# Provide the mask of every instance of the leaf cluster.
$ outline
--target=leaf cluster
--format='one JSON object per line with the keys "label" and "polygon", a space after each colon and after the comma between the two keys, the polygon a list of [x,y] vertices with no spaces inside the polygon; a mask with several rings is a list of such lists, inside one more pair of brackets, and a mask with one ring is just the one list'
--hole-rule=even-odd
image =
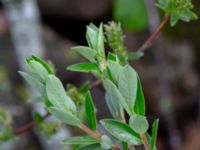
{"label": "leaf cluster", "polygon": [[191,0],[158,0],[156,4],[159,8],[163,10],[168,14],[170,14],[170,22],[171,26],[175,26],[179,20],[186,21],[184,22],[189,22],[189,21],[198,19],[198,17],[192,10],[194,7]]}

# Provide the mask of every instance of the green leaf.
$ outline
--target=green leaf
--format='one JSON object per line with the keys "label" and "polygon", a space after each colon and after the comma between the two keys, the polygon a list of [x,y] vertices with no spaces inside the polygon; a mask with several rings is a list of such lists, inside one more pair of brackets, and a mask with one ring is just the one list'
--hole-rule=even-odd
{"label": "green leaf", "polygon": [[156,143],[157,133],[158,129],[159,119],[157,119],[153,122],[152,129],[152,141],[151,148],[152,150],[156,150]]}
{"label": "green leaf", "polygon": [[98,50],[98,31],[97,31],[95,27],[94,29],[94,25],[89,24],[91,25],[87,26],[86,36],[88,44],[90,47],[91,48],[97,50]]}
{"label": "green leaf", "polygon": [[88,92],[90,84],[87,82],[83,84],[78,91],[83,94],[86,94]]}
{"label": "green leaf", "polygon": [[94,144],[90,145],[84,146],[78,149],[79,150],[102,150],[101,146],[99,145],[101,144]]}
{"label": "green leaf", "polygon": [[45,86],[44,84],[43,84],[39,81],[27,73],[20,71],[19,70],[20,75],[24,78],[31,87],[38,92],[43,96],[46,95]]}
{"label": "green leaf", "polygon": [[148,17],[147,12],[145,5],[144,0],[115,0],[114,3],[114,17],[116,21],[121,22],[123,26],[130,30],[135,31],[140,31],[144,29],[147,25],[148,21]]}
{"label": "green leaf", "polygon": [[49,74],[54,74],[54,69],[53,68],[49,66],[50,65],[46,63],[46,62],[39,58],[33,55],[32,54],[31,58],[27,59],[27,61],[34,60],[38,62],[42,65],[44,66],[42,67],[45,67]]}
{"label": "green leaf", "polygon": [[75,51],[85,58],[91,62],[96,62],[95,57],[97,53],[95,50],[88,47],[82,46],[76,46],[78,47],[74,47],[71,49]]}
{"label": "green leaf", "polygon": [[94,105],[92,99],[90,92],[88,92],[88,93],[85,100],[85,107],[86,115],[88,122],[89,125],[91,129],[95,131],[96,129],[96,117]]}
{"label": "green leaf", "polygon": [[107,135],[103,135],[101,138],[102,142],[101,140],[101,146],[102,148],[107,150],[112,148],[113,146],[113,144],[111,140]]}
{"label": "green leaf", "polygon": [[103,24],[100,24],[98,36],[98,52],[101,58],[102,56],[104,59],[105,55],[104,44],[104,37],[103,28]]}
{"label": "green leaf", "polygon": [[128,144],[124,142],[122,142],[122,146],[123,150],[128,150]]}
{"label": "green leaf", "polygon": [[122,111],[121,105],[123,106],[129,115],[131,115],[131,112],[128,105],[119,90],[113,82],[107,79],[103,81],[103,84],[107,94],[106,98],[107,102],[108,105],[110,102],[111,106],[108,108],[112,108],[112,106],[114,110],[110,110],[111,112],[115,112],[115,116],[119,117],[119,116]]}
{"label": "green leaf", "polygon": [[63,86],[61,82],[57,77],[53,75],[49,75],[46,83],[46,88],[47,96],[49,100],[55,107],[60,109],[69,113],[76,114],[77,112],[76,107],[74,103],[69,96],[68,97]]}
{"label": "green leaf", "polygon": [[98,71],[98,67],[97,64],[91,63],[77,63],[79,64],[74,64],[69,66],[69,67],[66,68],[71,71],[82,72],[87,72]]}
{"label": "green leaf", "polygon": [[100,142],[95,139],[89,136],[77,136],[75,137],[69,137],[61,141],[61,144],[75,144],[80,145],[78,144],[83,145],[87,145],[97,143],[98,143]]}
{"label": "green leaf", "polygon": [[110,61],[112,61],[117,62],[118,60],[117,55],[116,55],[113,53],[109,52],[107,56],[107,60]]}
{"label": "green leaf", "polygon": [[112,78],[116,85],[117,83],[118,85],[119,77],[123,69],[123,67],[118,63],[113,61],[109,61],[108,60],[107,65],[110,71]]}
{"label": "green leaf", "polygon": [[138,78],[138,82],[137,86],[138,84],[137,93],[135,105],[135,108],[134,109],[136,113],[144,116],[145,114],[145,100],[142,88],[141,82],[139,78],[139,75]]}
{"label": "green leaf", "polygon": [[80,126],[81,124],[81,122],[77,117],[66,111],[64,111],[54,107],[49,107],[51,108],[48,108],[51,114],[55,116],[56,118],[65,123],[69,125],[76,126]]}
{"label": "green leaf", "polygon": [[118,84],[119,90],[123,96],[126,102],[129,107],[129,109],[133,115],[134,113],[134,107],[136,98],[137,90],[137,74],[133,68],[131,66],[127,65],[128,66],[125,66],[121,72],[120,77],[119,75],[119,80]]}
{"label": "green leaf", "polygon": [[116,138],[121,141],[126,142],[130,144],[139,145],[141,144],[141,141],[139,135],[132,130],[131,127],[124,123],[120,122],[116,120],[109,119],[105,119],[100,121],[101,123],[108,132]]}
{"label": "green leaf", "polygon": [[134,131],[139,134],[143,134],[147,131],[149,126],[148,123],[146,119],[146,117],[140,115],[134,114],[136,115],[131,116],[129,120],[129,124]]}
{"label": "green leaf", "polygon": [[31,75],[38,80],[43,83],[45,83],[49,73],[48,72],[44,66],[38,62],[33,60],[32,60],[28,62],[28,68]]}

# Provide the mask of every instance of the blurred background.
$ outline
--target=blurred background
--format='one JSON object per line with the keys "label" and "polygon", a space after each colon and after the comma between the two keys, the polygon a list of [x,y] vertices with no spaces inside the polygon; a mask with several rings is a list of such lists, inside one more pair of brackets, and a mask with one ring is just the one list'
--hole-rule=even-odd
{"label": "blurred background", "polygon": [[[84,60],[69,49],[76,45],[87,45],[85,35],[86,27],[91,21],[98,26],[101,22],[106,23],[111,20],[121,21],[125,37],[125,42],[128,50],[133,51],[137,50],[155,29],[158,25],[163,16],[163,12],[156,8],[154,0],[145,0],[144,2],[139,0],[33,0],[0,0],[0,105],[10,112],[13,119],[12,126],[17,128],[32,120],[33,116],[33,112],[37,111],[44,115],[45,110],[41,104],[35,102],[34,93],[27,86],[17,71],[26,69],[24,61],[26,57],[32,54],[50,61],[55,66],[57,76],[62,80],[63,84],[72,83],[80,87],[86,80],[91,82],[95,80],[91,75],[66,71],[66,67],[72,63]],[[142,83],[146,101],[147,109],[147,117],[150,123],[156,118],[160,118],[160,122],[157,142],[158,150],[200,150],[200,49],[200,20],[189,23],[180,22],[172,29],[168,23],[162,33],[151,48],[145,51],[145,56],[141,59],[131,63],[140,76]],[[65,137],[78,132],[78,131],[62,125],[51,117],[47,119],[47,125],[37,128],[22,135],[12,141],[1,143],[0,150],[55,150],[70,149],[58,143]],[[111,116],[104,103],[104,91],[100,85],[92,91],[92,92],[98,111],[97,115],[98,119],[109,117]],[[195,12],[200,16],[200,0],[193,0]]]}

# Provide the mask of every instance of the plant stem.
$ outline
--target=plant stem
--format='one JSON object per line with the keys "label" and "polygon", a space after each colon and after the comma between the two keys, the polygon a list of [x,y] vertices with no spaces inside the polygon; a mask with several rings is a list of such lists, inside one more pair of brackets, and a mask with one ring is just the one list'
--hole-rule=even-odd
{"label": "plant stem", "polygon": [[161,31],[168,21],[170,17],[170,15],[169,14],[165,14],[165,15],[162,21],[156,29],[152,34],[145,42],[137,51],[143,52],[144,51],[150,47],[153,43],[154,41],[158,36]]}
{"label": "plant stem", "polygon": [[[17,129],[12,132],[14,134],[12,135],[18,136],[28,131],[34,127],[37,123],[37,122],[38,121],[34,120],[32,121]],[[48,111],[43,117],[43,119],[46,119],[49,115],[50,117],[50,113]]]}
{"label": "plant stem", "polygon": [[147,139],[145,135],[140,135],[141,138],[143,142],[145,149],[146,150],[151,150],[150,145],[148,143]]}
{"label": "plant stem", "polygon": [[102,136],[98,131],[94,131],[90,129],[86,126],[83,124],[81,124],[80,129],[81,129],[86,133],[92,137],[93,137],[99,141],[101,141],[101,136]]}
{"label": "plant stem", "polygon": [[90,90],[99,85],[100,83],[101,85],[101,80],[97,80],[95,81],[90,85],[89,90]]}

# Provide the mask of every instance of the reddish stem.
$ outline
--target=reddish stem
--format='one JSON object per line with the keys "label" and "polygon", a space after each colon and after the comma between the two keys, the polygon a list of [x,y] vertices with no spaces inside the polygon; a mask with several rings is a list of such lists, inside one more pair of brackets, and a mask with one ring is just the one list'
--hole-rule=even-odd
{"label": "reddish stem", "polygon": [[168,15],[167,13],[164,17],[164,18],[157,28],[156,29],[152,34],[146,41],[137,51],[138,51],[142,52],[150,47],[155,39],[157,38],[161,31],[168,21],[170,17],[169,13]]}
{"label": "reddish stem", "polygon": [[[18,136],[28,131],[34,127],[37,123],[37,122],[38,121],[34,120],[32,121],[17,129],[12,132],[14,134],[12,135]],[[49,116],[50,116],[50,113],[48,112],[42,117],[45,119]]]}

